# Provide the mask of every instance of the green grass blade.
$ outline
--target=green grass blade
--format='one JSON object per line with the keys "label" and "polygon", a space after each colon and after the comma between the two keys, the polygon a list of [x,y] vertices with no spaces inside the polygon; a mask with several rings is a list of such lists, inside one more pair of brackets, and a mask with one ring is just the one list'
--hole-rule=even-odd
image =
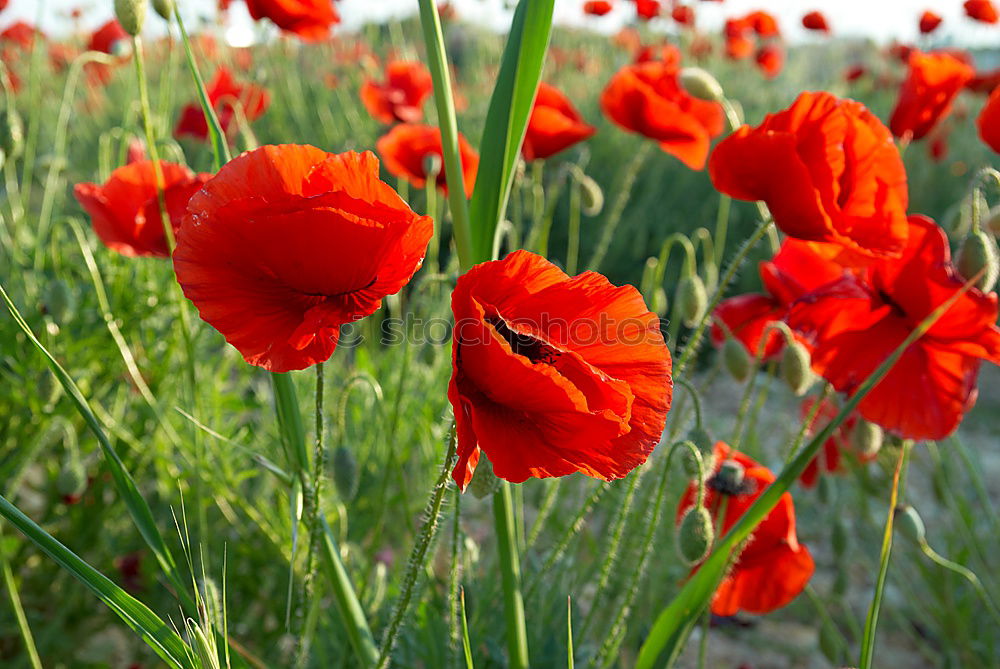
{"label": "green grass blade", "polygon": [[551,32],[554,0],[521,0],[517,6],[502,58],[498,79],[492,95],[479,148],[481,160],[470,208],[474,259],[480,263],[493,257],[495,231],[505,211],[518,155],[524,136],[540,78]]}
{"label": "green grass blade", "polygon": [[679,652],[691,628],[708,605],[727,568],[732,551],[753,532],[756,527],[778,503],[782,495],[791,487],[818,452],[822,445],[868,393],[888,372],[910,345],[919,339],[978,279],[978,274],[923,320],[878,368],[874,371],[848,400],[835,418],[822,430],[785,466],[775,482],[768,486],[747,511],[721,540],[717,542],[712,552],[669,605],[661,611],[640,650],[635,669],[650,669],[661,665],[657,662],[663,653],[667,653],[667,667]]}
{"label": "green grass blade", "polygon": [[568,669],[574,669],[574,653],[573,636],[572,613],[572,604],[571,597],[567,597],[567,665]]}
{"label": "green grass blade", "polygon": [[17,586],[3,543],[2,526],[0,526],[0,569],[8,595],[22,639],[29,662],[32,669],[43,669],[31,630],[21,602]]}
{"label": "green grass blade", "polygon": [[185,669],[191,667],[183,641],[166,623],[147,607],[120,588],[31,520],[5,498],[0,496],[0,514],[52,559],[69,572],[92,591],[155,651],[158,656],[170,666]]}
{"label": "green grass blade", "polygon": [[1,284],[0,293],[16,323],[32,343],[43,355],[52,371],[100,444],[117,491],[126,505],[136,527],[155,556],[163,571],[180,597],[186,598],[187,591],[178,573],[177,564],[158,530],[151,510],[137,488],[134,481],[109,440],[82,393],[68,373],[37,338]]}
{"label": "green grass blade", "polygon": [[464,656],[467,669],[475,669],[472,655],[466,611],[464,592],[464,588],[460,591],[461,615],[462,627],[463,639],[462,637]]}

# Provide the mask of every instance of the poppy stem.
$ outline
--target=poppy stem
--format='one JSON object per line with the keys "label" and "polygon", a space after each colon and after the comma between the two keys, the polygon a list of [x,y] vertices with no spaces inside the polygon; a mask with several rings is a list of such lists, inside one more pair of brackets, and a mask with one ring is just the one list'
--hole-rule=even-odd
{"label": "poppy stem", "polygon": [[906,467],[912,444],[912,440],[904,440],[901,446],[894,473],[887,516],[884,528],[880,559],[880,564],[872,602],[868,611],[861,647],[859,669],[871,669],[874,655],[875,635],[890,559],[893,537],[893,522],[899,497],[905,482]]}
{"label": "poppy stem", "polygon": [[576,275],[579,256],[581,221],[581,186],[577,178],[571,178],[569,200],[569,210],[568,233],[566,261],[566,273],[571,276]]}
{"label": "poppy stem", "polygon": [[506,481],[501,480],[499,489],[493,496],[494,522],[502,580],[508,653],[508,666],[512,669],[525,669],[529,666],[527,638],[523,600],[521,592],[521,568],[517,545],[517,541],[510,484]]}
{"label": "poppy stem", "polygon": [[623,172],[613,205],[606,219],[597,245],[588,264],[588,268],[594,271],[599,271],[602,262],[606,256],[631,194],[640,170],[652,151],[653,143],[647,141],[642,143],[641,147],[635,152],[633,158]]}

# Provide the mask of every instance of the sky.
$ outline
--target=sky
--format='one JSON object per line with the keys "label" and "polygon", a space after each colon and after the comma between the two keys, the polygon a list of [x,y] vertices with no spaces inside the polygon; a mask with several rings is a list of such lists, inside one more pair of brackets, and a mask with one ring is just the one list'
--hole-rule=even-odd
{"label": "sky", "polygon": [[[801,28],[800,18],[807,11],[818,8],[826,14],[835,33],[842,36],[870,37],[881,42],[897,39],[905,41],[916,41],[918,16],[925,9],[930,9],[943,16],[944,22],[934,37],[964,46],[1000,46],[1000,25],[988,26],[971,21],[964,16],[961,0],[727,0],[720,2],[687,1],[697,9],[699,26],[707,30],[717,29],[725,18],[764,8],[777,16],[785,37],[791,41],[818,38]],[[68,11],[74,7],[84,7],[83,27],[94,27],[112,15],[113,0],[10,0],[8,8],[0,14],[0,29],[16,20],[23,19],[40,25],[46,32],[56,34],[69,30]],[[350,29],[366,21],[380,21],[416,13],[417,0],[342,0],[338,5],[346,28]],[[616,0],[617,8],[604,18],[585,17],[580,9],[584,0],[555,0],[557,22],[570,25],[587,25],[610,33],[626,23],[634,13],[631,2]],[[509,11],[503,8],[513,0],[451,0],[462,16],[500,30],[509,24]],[[256,35],[243,4],[237,1],[232,6],[227,36],[233,43],[245,43]],[[212,7],[214,0],[177,0],[189,15],[207,14],[206,10],[192,10],[191,7]],[[156,19],[149,22],[152,30],[160,22]]]}

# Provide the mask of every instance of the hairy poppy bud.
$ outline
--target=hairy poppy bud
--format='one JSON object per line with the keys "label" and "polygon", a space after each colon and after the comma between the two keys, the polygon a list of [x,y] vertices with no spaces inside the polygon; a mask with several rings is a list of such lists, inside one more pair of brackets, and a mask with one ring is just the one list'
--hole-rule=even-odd
{"label": "hairy poppy bud", "polygon": [[866,459],[873,457],[878,453],[882,446],[884,439],[884,434],[881,427],[866,420],[860,419],[857,422],[851,432],[850,439],[851,446],[858,455]]}
{"label": "hairy poppy bud", "polygon": [[147,0],[115,0],[114,4],[116,17],[121,25],[125,32],[134,37],[141,33],[145,20],[148,5]]}
{"label": "hairy poppy bud", "polygon": [[921,546],[925,541],[925,527],[921,518],[915,509],[909,505],[897,506],[894,512],[894,517],[897,529],[901,535]]}
{"label": "hairy poppy bud", "polygon": [[726,368],[734,379],[740,382],[744,381],[748,378],[750,370],[750,358],[744,346],[738,341],[731,337],[727,337],[722,349],[723,361]]}
{"label": "hairy poppy bud", "polygon": [[688,433],[686,438],[696,446],[702,454],[706,456],[712,452],[714,442],[708,432],[703,428],[693,427]]}
{"label": "hairy poppy bud", "polygon": [[974,285],[984,292],[990,292],[995,285],[1000,271],[1000,253],[997,248],[997,243],[987,231],[979,230],[970,233],[962,242],[955,256],[955,266],[959,274],[966,279],[970,279],[981,271],[985,269]]}
{"label": "hairy poppy bud", "polygon": [[499,490],[500,484],[500,479],[495,476],[492,465],[484,453],[480,453],[480,458],[472,478],[468,485],[468,489],[477,499],[482,499],[493,494]]}
{"label": "hairy poppy bud", "polygon": [[694,327],[703,318],[708,302],[706,288],[703,281],[699,275],[693,274],[680,279],[677,294],[677,307],[683,323],[686,327]]}
{"label": "hairy poppy bud", "polygon": [[356,458],[350,448],[340,446],[335,449],[333,459],[333,479],[340,498],[345,502],[351,501],[357,493],[359,483]]}
{"label": "hairy poppy bud", "polygon": [[423,159],[423,168],[428,180],[436,180],[437,176],[441,173],[442,167],[442,160],[440,156],[432,152],[426,154]]}
{"label": "hairy poppy bud", "polygon": [[70,456],[65,461],[56,481],[56,491],[67,504],[72,504],[79,500],[86,490],[88,479],[79,457]]}
{"label": "hairy poppy bud", "polygon": [[689,565],[693,565],[701,561],[707,554],[714,538],[714,529],[712,519],[707,509],[699,504],[690,508],[684,513],[677,529],[677,549],[682,560]]}
{"label": "hairy poppy bud", "polygon": [[815,380],[811,367],[811,356],[807,348],[801,342],[793,341],[785,345],[780,366],[780,370],[782,378],[795,395],[801,396]]}
{"label": "hairy poppy bud", "polygon": [[170,20],[174,10],[174,0],[152,0],[153,7],[157,14],[165,20]]}
{"label": "hairy poppy bud", "polygon": [[587,216],[595,216],[602,211],[604,204],[604,194],[598,183],[593,179],[585,174],[577,174],[577,179],[581,189],[582,213]]}
{"label": "hairy poppy bud", "polygon": [[680,82],[683,88],[693,97],[703,100],[717,102],[721,101],[724,96],[723,88],[714,76],[704,69],[695,67],[689,67],[681,69],[680,76]]}
{"label": "hairy poppy bud", "polygon": [[838,559],[843,558],[847,549],[849,535],[847,529],[846,524],[841,518],[837,517],[833,525],[832,531],[831,542],[834,554]]}
{"label": "hairy poppy bud", "polygon": [[662,318],[666,315],[669,304],[666,292],[663,288],[656,288],[650,301],[649,309],[659,317]]}
{"label": "hairy poppy bud", "polygon": [[17,110],[10,106],[0,116],[0,167],[6,160],[17,158],[20,154],[23,143],[23,125]]}

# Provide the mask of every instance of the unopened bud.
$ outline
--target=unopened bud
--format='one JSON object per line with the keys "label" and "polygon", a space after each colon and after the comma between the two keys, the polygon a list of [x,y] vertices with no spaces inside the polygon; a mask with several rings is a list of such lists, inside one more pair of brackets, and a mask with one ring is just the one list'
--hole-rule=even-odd
{"label": "unopened bud", "polygon": [[925,527],[921,518],[915,509],[909,505],[897,506],[894,513],[895,528],[900,532],[900,534],[916,544],[921,545],[925,542]]}
{"label": "unopened bud", "polygon": [[659,317],[662,318],[666,315],[668,307],[668,300],[666,292],[663,288],[656,288],[653,293],[650,303],[650,310]]}
{"label": "unopened bud", "polygon": [[733,378],[739,382],[743,382],[748,378],[750,370],[750,359],[748,354],[742,343],[731,337],[727,337],[723,346],[722,353],[724,365]]}
{"label": "unopened bud", "polygon": [[707,456],[712,450],[714,443],[709,433],[704,428],[694,427],[687,434],[686,439],[694,444],[699,450],[703,456]]}
{"label": "unopened bud", "polygon": [[134,37],[141,33],[145,20],[148,4],[147,0],[115,0],[114,4],[116,17],[121,25],[125,32]]}
{"label": "unopened bud", "polygon": [[86,490],[88,479],[84,468],[78,457],[72,457],[67,458],[56,479],[56,492],[68,503],[73,503],[78,500]]}
{"label": "unopened bud", "polygon": [[428,180],[434,180],[441,173],[442,165],[442,157],[435,153],[427,153],[423,159],[423,166],[424,172]]}
{"label": "unopened bud", "polygon": [[884,439],[884,433],[881,427],[866,420],[861,419],[857,421],[850,434],[850,442],[853,449],[858,456],[865,460],[873,458],[881,450]]}
{"label": "unopened bud", "polygon": [[831,540],[833,550],[836,558],[843,558],[846,553],[849,537],[846,524],[841,518],[837,517],[833,524]]}
{"label": "unopened bud", "polygon": [[811,367],[811,356],[807,348],[800,341],[791,341],[784,348],[780,365],[780,370],[782,378],[795,395],[801,396],[815,380]]}
{"label": "unopened bud", "polygon": [[333,469],[332,474],[338,494],[343,502],[350,502],[356,496],[359,483],[356,458],[351,450],[344,446],[340,446],[335,449],[333,457]]}
{"label": "unopened bud", "polygon": [[708,303],[706,287],[700,276],[695,274],[682,278],[678,286],[677,297],[677,308],[683,324],[687,327],[693,327],[699,323],[703,317]]}
{"label": "unopened bud", "polygon": [[500,486],[500,480],[494,474],[492,465],[484,453],[481,453],[480,458],[472,478],[468,486],[468,490],[478,499],[482,499],[493,494],[499,490]]}
{"label": "unopened bud", "polygon": [[152,0],[152,4],[155,11],[161,18],[168,21],[171,19],[174,9],[174,0]]}
{"label": "unopened bud", "polygon": [[595,216],[602,211],[604,204],[604,195],[602,190],[598,183],[590,177],[584,174],[577,175],[578,182],[581,188],[581,196],[582,212],[586,217]]}
{"label": "unopened bud", "polygon": [[996,284],[1000,268],[1000,252],[993,237],[984,231],[980,230],[969,234],[962,242],[955,256],[955,266],[959,274],[967,280],[982,272],[975,286],[984,292],[990,292]]}
{"label": "unopened bud", "polygon": [[676,538],[678,552],[682,560],[689,565],[693,565],[705,558],[714,539],[714,529],[712,519],[707,509],[699,504],[688,509],[682,517],[677,529]]}
{"label": "unopened bud", "polygon": [[718,102],[724,98],[724,92],[722,86],[714,76],[704,69],[695,67],[689,67],[681,69],[680,76],[680,82],[682,86],[691,96],[702,100]]}

